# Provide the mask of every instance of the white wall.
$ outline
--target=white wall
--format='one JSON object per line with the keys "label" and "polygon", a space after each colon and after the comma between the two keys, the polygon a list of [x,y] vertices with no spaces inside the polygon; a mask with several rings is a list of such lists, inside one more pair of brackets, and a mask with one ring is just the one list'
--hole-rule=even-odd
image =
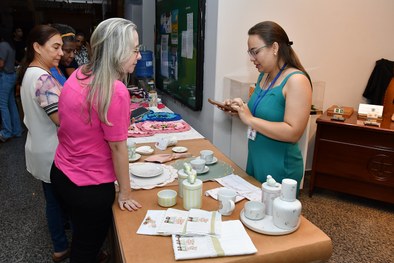
{"label": "white wall", "polygon": [[[246,52],[247,46],[247,32],[250,27],[259,22],[266,20],[272,20],[280,24],[286,31],[294,43],[293,47],[314,81],[325,81],[324,110],[333,104],[355,107],[357,109],[359,103],[363,101],[362,94],[376,61],[382,58],[394,60],[394,36],[393,32],[394,18],[394,0],[314,0],[207,0],[206,21],[206,36],[205,45],[203,110],[199,112],[194,112],[171,99],[166,102],[170,108],[179,113],[195,128],[209,139],[225,153],[229,150],[229,136],[231,123],[229,119],[205,101],[210,97],[220,100],[226,97],[222,95],[227,89],[224,85],[224,77],[230,75],[243,75],[255,79],[258,74],[249,60]],[[155,0],[143,0],[149,2]]]}

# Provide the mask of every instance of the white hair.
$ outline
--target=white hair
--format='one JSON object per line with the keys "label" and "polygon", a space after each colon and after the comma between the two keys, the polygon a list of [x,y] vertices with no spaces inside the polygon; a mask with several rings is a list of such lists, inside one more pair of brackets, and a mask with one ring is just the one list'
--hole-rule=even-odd
{"label": "white hair", "polygon": [[101,121],[109,125],[110,124],[107,118],[107,114],[113,92],[113,87],[115,80],[122,80],[126,85],[128,77],[128,73],[124,68],[125,63],[129,61],[134,52],[136,40],[133,33],[136,31],[136,25],[131,21],[121,18],[111,18],[101,22],[96,28],[93,33],[90,40],[91,50],[91,55],[90,62],[82,68],[82,72],[89,77],[92,77],[88,85],[89,89],[88,94],[86,99],[89,113],[89,122],[91,119],[91,111],[94,104],[98,112]]}

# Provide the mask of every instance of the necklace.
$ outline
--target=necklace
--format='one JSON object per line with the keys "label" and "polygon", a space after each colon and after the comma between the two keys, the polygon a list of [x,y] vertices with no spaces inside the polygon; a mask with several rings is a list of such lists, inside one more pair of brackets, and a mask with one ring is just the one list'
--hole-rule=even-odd
{"label": "necklace", "polygon": [[[283,71],[287,65],[287,63],[285,63],[278,73],[277,73],[275,77],[266,90],[260,90],[260,94],[259,92],[257,99],[255,101],[251,112],[254,117],[255,115],[257,106],[267,93],[273,86]],[[268,75],[267,77],[266,81],[268,79]]]}

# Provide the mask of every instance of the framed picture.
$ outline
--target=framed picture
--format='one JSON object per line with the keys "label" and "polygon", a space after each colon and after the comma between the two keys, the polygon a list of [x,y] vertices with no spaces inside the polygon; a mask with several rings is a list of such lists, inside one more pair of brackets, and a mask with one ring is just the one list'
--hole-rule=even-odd
{"label": "framed picture", "polygon": [[204,30],[205,32],[205,0],[156,0],[155,56],[155,71],[156,87],[160,90],[168,94],[190,108],[196,111],[201,110],[202,106],[203,86]]}

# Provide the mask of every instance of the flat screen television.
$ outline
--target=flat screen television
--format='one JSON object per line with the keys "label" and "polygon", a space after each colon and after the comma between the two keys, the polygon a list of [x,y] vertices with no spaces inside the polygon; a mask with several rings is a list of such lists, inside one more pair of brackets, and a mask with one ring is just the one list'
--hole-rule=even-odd
{"label": "flat screen television", "polygon": [[193,110],[197,111],[202,109],[203,82],[204,35],[205,27],[205,0],[156,0],[155,47],[155,73],[156,87],[163,92],[168,94]]}

